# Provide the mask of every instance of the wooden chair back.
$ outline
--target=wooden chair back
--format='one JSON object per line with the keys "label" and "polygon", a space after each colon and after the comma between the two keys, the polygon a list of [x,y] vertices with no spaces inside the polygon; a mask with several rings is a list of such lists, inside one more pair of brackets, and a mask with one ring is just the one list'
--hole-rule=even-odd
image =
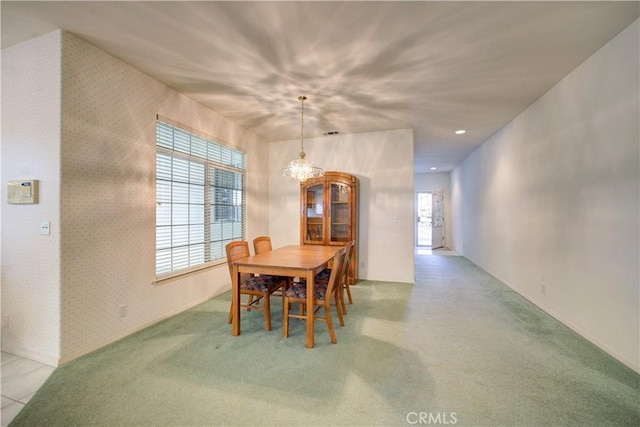
{"label": "wooden chair back", "polygon": [[258,236],[260,237],[256,237],[253,241],[254,250],[255,254],[263,253],[264,252],[270,251],[272,250],[272,246],[271,239],[269,236]]}
{"label": "wooden chair back", "polygon": [[355,240],[351,240],[346,246],[345,262],[345,266],[341,280],[341,284],[348,283],[348,277],[349,271],[355,250]]}
{"label": "wooden chair back", "polygon": [[349,274],[355,251],[355,240],[351,240],[346,246],[346,254],[344,264],[343,273],[339,283],[336,288],[336,295],[342,308],[342,313],[347,315],[347,311],[344,294],[345,290],[351,305],[353,301],[350,289],[349,278]]}
{"label": "wooden chair back", "polygon": [[[248,242],[243,240],[244,241],[234,241],[227,244],[225,248],[226,252],[227,260],[230,276],[233,274],[232,269],[232,262],[239,259],[251,256]],[[245,274],[247,277],[251,276],[247,273],[243,273],[243,277]],[[241,278],[244,279],[244,277]]]}
{"label": "wooden chair back", "polygon": [[345,273],[345,262],[347,250],[347,246],[344,246],[341,250],[337,252],[333,259],[333,264],[325,296],[324,303],[325,306],[330,306],[331,302],[331,297],[341,285],[340,281],[343,277]]}

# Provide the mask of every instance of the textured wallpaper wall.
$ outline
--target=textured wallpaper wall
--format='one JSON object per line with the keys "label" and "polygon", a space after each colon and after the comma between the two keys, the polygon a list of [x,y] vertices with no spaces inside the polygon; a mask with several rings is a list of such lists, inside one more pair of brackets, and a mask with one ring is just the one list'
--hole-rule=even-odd
{"label": "textured wallpaper wall", "polygon": [[[261,144],[257,137],[72,34],[63,33],[62,171],[62,359],[72,358],[227,290],[231,281],[225,265],[154,286],[155,216],[155,117],[159,114],[198,130],[218,140],[248,150],[248,170],[260,174],[259,163],[253,160]],[[268,201],[266,183],[250,179],[250,209],[262,210]],[[249,229],[266,232],[268,218],[252,224]],[[127,317],[120,317],[123,305],[127,313]]]}
{"label": "textured wallpaper wall", "polygon": [[[42,179],[42,199],[38,206],[3,209],[2,312],[10,316],[10,325],[2,331],[3,349],[55,365],[87,353],[229,289],[230,279],[226,264],[159,284],[155,284],[155,121],[158,114],[189,126],[222,142],[244,149],[248,153],[247,198],[249,205],[248,238],[266,233],[268,228],[268,189],[264,161],[268,147],[258,137],[70,33],[56,32],[3,51],[2,119],[2,180],[33,178]],[[51,219],[52,235],[39,236],[39,222],[45,219]]]}

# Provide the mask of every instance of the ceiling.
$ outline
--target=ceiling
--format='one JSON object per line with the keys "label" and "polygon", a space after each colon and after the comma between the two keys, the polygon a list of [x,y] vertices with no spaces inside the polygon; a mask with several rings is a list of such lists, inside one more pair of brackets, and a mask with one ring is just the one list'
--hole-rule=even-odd
{"label": "ceiling", "polygon": [[[335,130],[342,134],[413,128],[415,141],[415,172],[448,171],[638,17],[640,2],[477,2],[170,2],[64,2],[1,1],[1,49],[60,28],[70,31],[269,141],[297,139],[300,133],[300,104],[297,99],[302,93],[309,98],[305,105],[305,138],[316,137]],[[454,135],[455,129],[467,129],[465,135]]]}

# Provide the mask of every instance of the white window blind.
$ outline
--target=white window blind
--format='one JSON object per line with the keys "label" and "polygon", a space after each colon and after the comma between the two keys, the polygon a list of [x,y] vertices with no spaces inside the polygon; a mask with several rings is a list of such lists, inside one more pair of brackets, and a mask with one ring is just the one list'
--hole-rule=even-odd
{"label": "white window blind", "polygon": [[231,241],[245,238],[246,220],[245,174],[246,166],[246,153],[225,146],[170,123],[157,119],[156,189],[156,276],[163,276],[201,266],[209,262],[226,258],[225,245]]}

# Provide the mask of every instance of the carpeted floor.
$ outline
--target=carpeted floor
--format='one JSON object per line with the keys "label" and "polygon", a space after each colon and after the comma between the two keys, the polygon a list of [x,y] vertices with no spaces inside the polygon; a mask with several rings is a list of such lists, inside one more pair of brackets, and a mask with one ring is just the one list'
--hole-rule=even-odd
{"label": "carpeted floor", "polygon": [[57,369],[10,426],[217,426],[221,425],[324,426],[334,425],[387,426],[448,424],[482,426],[640,426],[640,376],[560,324],[461,256],[416,256],[416,284],[364,281],[352,288],[355,302],[349,309],[345,327],[337,329],[338,345],[331,345],[325,323],[316,323],[316,349],[305,349],[304,322],[294,320],[288,340],[281,337],[280,301],[273,301],[273,332],[264,332],[261,312],[243,312],[243,334],[232,338],[227,320],[230,294],[225,294]]}

